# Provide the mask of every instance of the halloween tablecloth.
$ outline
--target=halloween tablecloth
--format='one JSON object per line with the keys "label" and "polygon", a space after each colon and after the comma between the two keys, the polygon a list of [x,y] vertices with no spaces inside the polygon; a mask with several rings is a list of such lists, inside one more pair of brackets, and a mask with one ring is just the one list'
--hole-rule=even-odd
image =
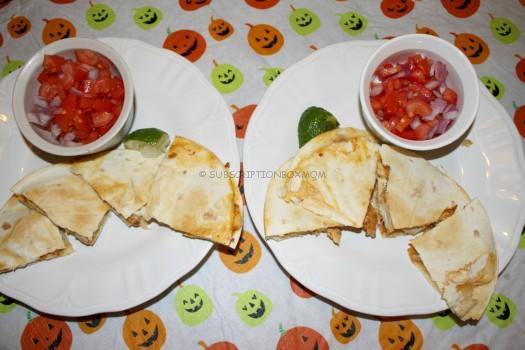
{"label": "halloween tablecloth", "polygon": [[[149,0],[104,1],[66,0],[0,1],[0,58],[3,62],[2,76],[12,74],[42,46],[67,35],[81,37],[124,37],[142,40],[152,45],[166,48],[191,60],[225,97],[237,125],[238,146],[242,152],[244,132],[249,116],[269,85],[286,68],[319,48],[345,40],[377,40],[414,32],[437,35],[455,44],[470,58],[481,80],[506,109],[521,134],[525,138],[525,35],[519,34],[525,27],[525,0],[484,1],[476,0],[294,0]],[[345,310],[306,290],[283,271],[255,231],[245,208],[245,230],[240,248],[234,257],[214,249],[196,271],[141,308],[117,314],[93,316],[86,319],[57,318],[41,314],[4,296],[0,296],[0,349],[127,349],[291,349],[291,338],[301,339],[299,349],[525,349],[525,281],[521,269],[525,261],[525,238],[521,242],[513,259],[501,275],[485,317],[477,325],[460,325],[447,313],[414,318],[382,319]],[[194,315],[182,315],[176,306],[188,295],[197,291],[203,296],[204,307]],[[242,78],[226,87],[213,78],[213,69],[220,64],[229,64]],[[247,316],[251,297],[265,301],[264,314],[255,321]],[[256,35],[258,30],[268,30],[278,38],[274,46],[267,48]],[[197,46],[188,51],[187,38],[196,39]],[[243,256],[250,244],[255,250],[248,256]],[[243,265],[234,263],[244,257]]]}

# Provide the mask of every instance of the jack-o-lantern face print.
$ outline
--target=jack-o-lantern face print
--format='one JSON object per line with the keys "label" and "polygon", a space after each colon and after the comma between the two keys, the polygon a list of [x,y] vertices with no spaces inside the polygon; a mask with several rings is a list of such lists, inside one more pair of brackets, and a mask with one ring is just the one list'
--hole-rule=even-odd
{"label": "jack-o-lantern face print", "polygon": [[28,33],[31,29],[31,23],[26,17],[22,16],[12,16],[10,20],[7,25],[7,29],[9,34],[14,38],[19,38],[23,36]]}
{"label": "jack-o-lantern face print", "polygon": [[339,311],[335,312],[332,308],[332,318],[330,321],[330,326],[332,333],[338,342],[343,344],[347,344],[356,338],[359,334],[361,330],[361,324],[358,318],[350,314],[343,311]]}
{"label": "jack-o-lantern face print", "polygon": [[206,49],[206,42],[203,36],[197,32],[190,30],[179,30],[168,35],[164,42],[163,47],[172,51],[173,51],[189,60],[189,61],[194,62],[198,60],[204,53]]}
{"label": "jack-o-lantern face print", "polygon": [[396,19],[404,16],[413,10],[415,4],[414,4],[413,0],[383,0],[380,7],[384,15],[389,18]]}
{"label": "jack-o-lantern face print", "polygon": [[471,16],[476,13],[480,5],[480,0],[441,0],[443,7],[452,15],[459,18],[466,18]]}
{"label": "jack-o-lantern face print", "polygon": [[490,50],[487,44],[484,40],[477,36],[473,34],[469,33],[464,33],[458,34],[451,32],[455,37],[454,45],[460,49],[467,57],[472,64],[480,64],[484,62],[489,56]]}
{"label": "jack-o-lantern face print", "polygon": [[255,25],[247,24],[250,28],[247,38],[250,46],[254,51],[260,55],[271,55],[276,53],[282,48],[284,44],[284,40],[283,36],[280,31],[276,28],[270,25],[266,24],[261,24]]}
{"label": "jack-o-lantern face print", "polygon": [[397,350],[401,349],[410,350],[418,350],[422,349],[423,343],[423,337],[418,327],[410,320],[393,320],[391,321],[381,321],[379,329],[379,335],[378,337],[382,350]]}
{"label": "jack-o-lantern face print", "polygon": [[215,40],[220,41],[224,40],[230,36],[234,33],[234,27],[230,23],[223,19],[215,19],[212,15],[211,20],[208,29],[210,34]]}
{"label": "jack-o-lantern face print", "polygon": [[52,42],[63,39],[74,37],[76,36],[76,29],[73,24],[69,21],[63,18],[56,18],[51,20],[45,19],[44,20],[46,23],[42,33],[42,40],[46,45]]}
{"label": "jack-o-lantern face print", "polygon": [[253,269],[259,261],[261,256],[261,247],[254,235],[246,231],[243,231],[238,244],[237,248],[233,251],[225,247],[219,247],[219,256],[224,265],[230,270],[237,273],[245,273]]}
{"label": "jack-o-lantern face print", "polygon": [[22,350],[40,350],[44,349],[65,350],[70,350],[72,343],[72,334],[70,329],[66,322],[63,321],[42,316],[38,316],[30,321],[26,326],[21,337],[20,342]]}
{"label": "jack-o-lantern face print", "polygon": [[125,319],[122,332],[124,340],[130,350],[157,350],[161,349],[166,339],[166,329],[161,319],[156,314],[149,310],[143,309],[128,315]]}

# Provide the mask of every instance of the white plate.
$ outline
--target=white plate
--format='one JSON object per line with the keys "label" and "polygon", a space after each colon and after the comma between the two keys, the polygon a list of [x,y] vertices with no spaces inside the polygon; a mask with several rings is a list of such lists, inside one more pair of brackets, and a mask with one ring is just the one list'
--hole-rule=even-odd
{"label": "white plate", "polygon": [[[263,217],[264,200],[269,178],[261,171],[273,171],[298,151],[297,126],[301,113],[311,105],[321,106],[332,112],[343,126],[364,127],[360,114],[358,100],[359,77],[367,59],[380,45],[380,41],[354,41],[334,45],[318,51],[286,70],[269,88],[251,118],[244,143],[245,191],[249,211],[260,234],[264,234]],[[406,253],[408,237],[388,239],[370,239],[361,234],[344,232],[339,248],[323,235],[292,238],[278,242],[271,240],[267,243],[282,266],[301,283],[318,294],[350,309],[374,315],[388,316],[431,313],[446,309],[446,305],[417,269],[412,266]],[[467,138],[474,142],[470,147],[461,146],[449,154],[433,154],[433,163],[442,167],[467,190],[472,197],[480,198],[490,216],[497,245],[500,272],[506,265],[516,249],[525,219],[525,166],[520,140],[511,119],[502,106],[482,87],[480,113]]]}
{"label": "white plate", "polygon": [[[123,310],[140,304],[158,295],[176,281],[197,266],[213,246],[211,242],[187,238],[166,228],[152,224],[149,230],[128,227],[112,213],[95,245],[88,247],[71,238],[75,251],[72,255],[32,265],[14,272],[0,275],[0,292],[47,313],[69,316],[76,316]],[[182,135],[198,142],[215,152],[223,162],[229,162],[233,171],[239,171],[239,160],[232,116],[221,96],[202,75],[192,63],[169,51],[151,46],[136,40],[105,38],[104,42],[110,45],[120,53],[130,68],[136,89],[136,111],[133,129],[148,127],[157,127],[169,133],[171,140],[176,135]],[[15,73],[0,82],[0,139],[0,200],[2,204],[10,195],[9,188],[24,175],[47,164],[23,139],[15,124],[10,106]]]}

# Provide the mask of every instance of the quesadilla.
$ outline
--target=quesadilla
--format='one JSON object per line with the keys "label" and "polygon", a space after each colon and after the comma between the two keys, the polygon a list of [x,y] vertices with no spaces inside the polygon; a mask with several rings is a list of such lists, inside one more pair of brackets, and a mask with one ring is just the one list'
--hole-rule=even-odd
{"label": "quesadilla", "polygon": [[102,199],[108,203],[121,218],[130,226],[147,226],[148,217],[144,217],[145,211],[140,209],[146,205],[154,178],[163,157],[149,158],[144,157],[140,151],[126,149],[118,149],[74,163],[71,170],[82,177],[97,193]]}
{"label": "quesadilla", "polygon": [[69,254],[74,250],[63,232],[58,228],[45,216],[27,207],[14,197],[11,197],[0,210],[0,273],[11,271],[39,261],[51,259]]}
{"label": "quesadilla", "polygon": [[378,168],[378,179],[372,204],[378,211],[380,218],[380,228],[383,235],[388,236],[403,234],[416,234],[452,214],[457,207],[461,207],[468,203],[470,199],[465,190],[443,172],[423,158],[387,145],[382,145],[380,150],[381,164]]}
{"label": "quesadilla", "polygon": [[75,237],[81,242],[87,245],[93,245],[98,237],[110,208],[82,178],[71,173],[70,166],[63,164],[56,164],[37,170],[22,179],[11,188],[20,200],[30,207],[39,211],[44,214],[56,225]]}
{"label": "quesadilla", "polygon": [[475,199],[462,208],[458,208],[453,215],[437,224],[436,226],[410,242],[409,255],[412,261],[426,276],[440,293],[454,314],[464,321],[471,319],[478,320],[482,316],[494,290],[497,278],[498,266],[497,253],[490,223],[488,216],[480,201]]}
{"label": "quesadilla", "polygon": [[299,203],[295,203],[291,201],[287,202],[282,198],[285,190],[286,175],[291,174],[288,170],[292,160],[288,160],[276,171],[269,184],[266,194],[264,213],[264,220],[265,238],[279,240],[284,238],[306,234],[317,234],[324,232],[333,236],[332,240],[338,245],[341,232],[338,234],[334,230],[341,225],[341,223],[317,214],[306,209]]}
{"label": "quesadilla", "polygon": [[243,220],[243,211],[242,197],[235,181],[226,168],[214,153],[200,145],[188,139],[179,136],[174,139],[167,152],[166,156],[160,165],[153,184],[146,208],[148,215],[160,223],[164,224],[190,237],[205,239],[233,248],[237,245],[241,232]]}
{"label": "quesadilla", "polygon": [[314,138],[301,148],[291,162],[288,170],[295,175],[286,179],[284,199],[288,202],[299,203],[305,209],[336,222],[341,226],[349,226],[355,228],[362,228],[376,180],[376,171],[379,147],[373,138],[366,132],[350,128],[341,128],[326,132]]}

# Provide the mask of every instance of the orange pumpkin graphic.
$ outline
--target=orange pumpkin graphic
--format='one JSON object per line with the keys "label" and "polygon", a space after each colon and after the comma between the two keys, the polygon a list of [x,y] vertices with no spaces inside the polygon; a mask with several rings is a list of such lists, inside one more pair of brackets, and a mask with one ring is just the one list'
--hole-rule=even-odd
{"label": "orange pumpkin graphic", "polygon": [[490,50],[486,42],[481,38],[473,34],[469,33],[464,33],[458,34],[451,32],[455,37],[454,45],[460,49],[468,58],[472,64],[480,64],[484,62],[489,56]]}
{"label": "orange pumpkin graphic", "polygon": [[464,348],[462,348],[457,344],[453,344],[452,347],[453,350],[489,350],[491,349],[487,346],[483,344],[472,344]]}
{"label": "orange pumpkin graphic", "polygon": [[211,1],[212,0],[179,0],[179,4],[182,9],[188,11],[194,11],[204,6],[210,5]]}
{"label": "orange pumpkin graphic", "polygon": [[515,68],[516,74],[519,80],[520,80],[523,82],[525,82],[525,58],[520,56],[516,54],[515,57],[519,58],[519,62],[517,63]]}
{"label": "orange pumpkin graphic", "polygon": [[279,30],[271,25],[265,24],[252,25],[247,23],[250,28],[247,38],[250,46],[254,51],[260,55],[271,55],[277,53],[281,49],[284,44],[284,40],[283,36]]}
{"label": "orange pumpkin graphic", "polygon": [[285,331],[285,332],[281,337],[277,345],[276,350],[329,350],[329,346],[326,340],[320,333],[313,329],[308,327],[298,326]]}
{"label": "orange pumpkin graphic", "polygon": [[223,19],[214,19],[212,15],[211,20],[208,29],[210,34],[215,40],[220,41],[224,40],[230,36],[234,33],[234,27],[230,23]]}
{"label": "orange pumpkin graphic", "polygon": [[71,3],[77,0],[50,0],[51,2],[59,4],[66,4]]}
{"label": "orange pumpkin graphic", "polygon": [[421,34],[431,35],[434,36],[439,37],[439,35],[432,29],[428,27],[419,27],[416,23],[416,33]]}
{"label": "orange pumpkin graphic", "polygon": [[157,350],[161,349],[166,339],[166,329],[161,319],[156,314],[149,310],[143,309],[130,314],[125,319],[122,332],[124,340],[130,350],[141,350],[145,349],[152,350]]}
{"label": "orange pumpkin graphic", "polygon": [[100,315],[95,316],[79,320],[78,325],[82,332],[86,333],[87,334],[91,334],[96,332],[102,328],[106,321],[106,317],[104,317]]}
{"label": "orange pumpkin graphic", "polygon": [[23,36],[28,33],[31,29],[32,26],[30,20],[23,16],[12,16],[9,21],[7,25],[7,29],[9,34],[14,38],[19,38]]}
{"label": "orange pumpkin graphic", "polygon": [[72,343],[72,332],[66,322],[57,319],[41,316],[37,316],[26,325],[20,339],[21,350],[38,350],[43,349],[70,350]]}
{"label": "orange pumpkin graphic", "polygon": [[412,11],[415,5],[413,0],[383,0],[380,6],[382,11],[385,16],[390,18],[395,19],[402,17]]}
{"label": "orange pumpkin graphic", "polygon": [[76,29],[74,25],[68,20],[63,18],[56,18],[51,20],[45,19],[44,20],[46,23],[42,33],[42,39],[45,45],[55,41],[72,37],[76,37]]}
{"label": "orange pumpkin graphic", "polygon": [[519,107],[518,108],[514,101],[513,105],[516,110],[515,109],[514,118],[514,122],[518,131],[523,138],[525,138],[525,105],[523,105]]}
{"label": "orange pumpkin graphic", "polygon": [[471,16],[476,13],[479,8],[480,4],[480,0],[441,0],[443,7],[452,15],[459,18],[466,18]]}
{"label": "orange pumpkin graphic", "polygon": [[234,124],[235,122],[236,136],[238,138],[244,138],[245,132],[251,116],[257,105],[255,104],[251,104],[240,108],[235,105],[230,105],[235,111],[233,114]]}
{"label": "orange pumpkin graphic", "polygon": [[343,344],[347,344],[355,339],[359,334],[361,330],[361,324],[358,318],[350,314],[343,311],[336,312],[332,307],[332,317],[330,321],[330,327],[333,334],[337,341]]}
{"label": "orange pumpkin graphic", "polygon": [[412,321],[407,319],[408,320],[401,320],[381,321],[379,331],[378,339],[381,346],[382,350],[392,350],[405,349],[418,350],[422,349],[423,343],[423,337],[419,329]]}
{"label": "orange pumpkin graphic", "polygon": [[252,7],[259,9],[267,9],[272,7],[276,5],[279,1],[280,0],[245,0],[246,3]]}
{"label": "orange pumpkin graphic", "polygon": [[313,297],[316,294],[305,287],[291,276],[290,277],[290,286],[294,294],[301,298],[305,298],[305,299]]}
{"label": "orange pumpkin graphic", "polygon": [[189,60],[189,61],[194,62],[198,60],[204,53],[206,49],[206,42],[203,36],[197,32],[192,30],[183,29],[170,33],[168,29],[169,36],[164,40],[163,47],[169,50],[173,51]]}
{"label": "orange pumpkin graphic", "polygon": [[240,273],[245,273],[253,269],[258,263],[261,257],[261,248],[260,244],[254,235],[246,231],[243,231],[236,249],[232,251],[231,249],[222,246],[218,248],[219,252],[219,256],[224,265],[233,272]]}
{"label": "orange pumpkin graphic", "polygon": [[205,350],[238,350],[238,348],[232,343],[227,341],[223,341],[215,343],[209,346],[203,341],[202,340],[198,342],[198,345],[202,347]]}

